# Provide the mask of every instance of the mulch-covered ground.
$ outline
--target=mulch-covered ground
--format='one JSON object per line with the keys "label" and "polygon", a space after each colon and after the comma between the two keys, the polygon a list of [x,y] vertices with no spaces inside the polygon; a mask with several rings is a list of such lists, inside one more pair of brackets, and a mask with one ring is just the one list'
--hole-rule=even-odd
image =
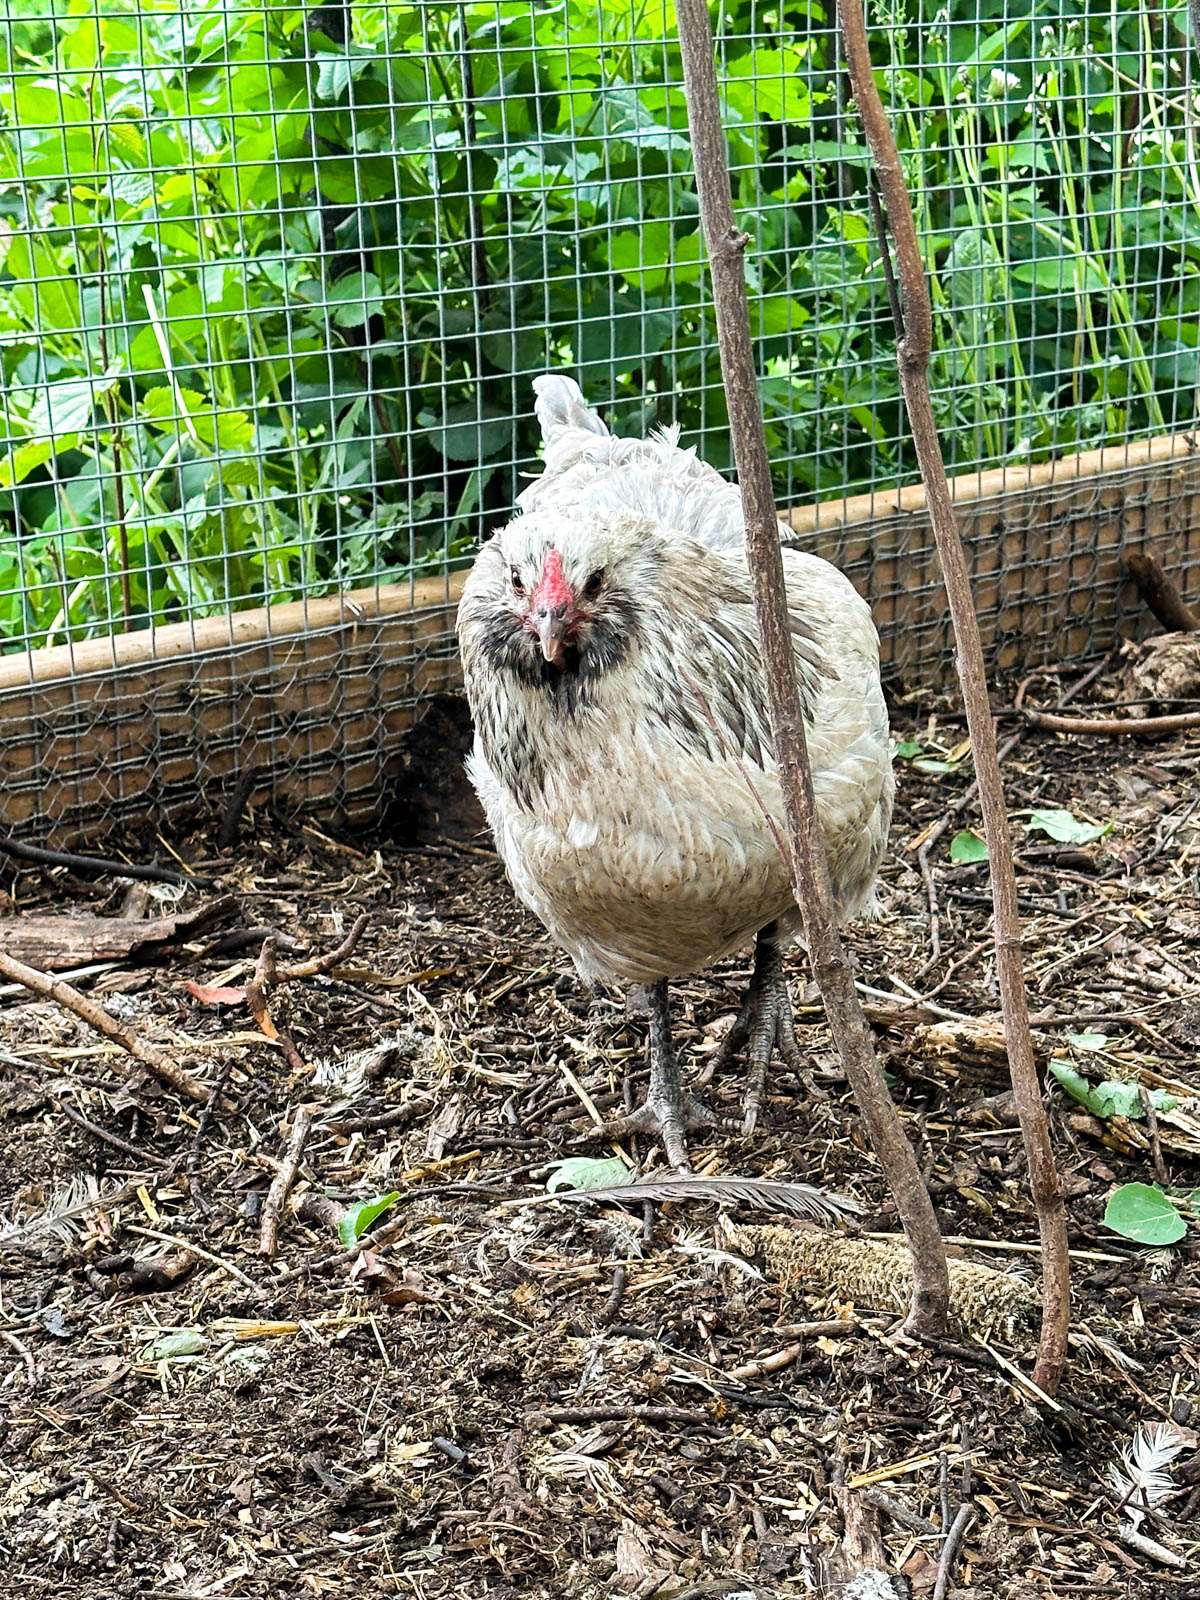
{"label": "mulch-covered ground", "polygon": [[[190,837],[122,840],[130,860],[182,860],[214,888],[149,888],[6,860],[0,878],[6,919],[70,911],[159,918],[234,896],[213,924],[171,945],[92,962],[72,981],[131,1034],[224,1095],[208,1108],[166,1086],[54,1001],[0,988],[0,1563],[8,1596],[546,1596],[813,1595],[875,1557],[916,1597],[935,1594],[945,1535],[965,1505],[969,1522],[942,1589],[959,1600],[1200,1596],[1197,1227],[1173,1249],[1143,1250],[1102,1226],[1107,1196],[1123,1181],[1200,1188],[1200,787],[1200,740],[1079,739],[1024,731],[1005,761],[1013,812],[1061,809],[1113,829],[1083,846],[1016,829],[1031,999],[1040,1047],[1090,1076],[1174,1091],[1180,1105],[1154,1119],[1096,1118],[1055,1086],[1046,1095],[1069,1208],[1076,1299],[1070,1369],[1055,1404],[1033,1391],[1030,1326],[956,1327],[934,1348],[906,1342],[888,1305],[870,1304],[827,1269],[782,1291],[748,1229],[787,1219],[694,1201],[649,1209],[548,1200],[546,1178],[556,1160],[617,1153],[593,1124],[643,1083],[642,1025],[588,996],[510,892],[484,837],[403,846],[253,814],[229,850],[215,849],[219,817]],[[921,860],[920,848],[971,784],[958,716],[913,702],[896,709],[897,735],[921,746],[926,769],[904,761],[881,922],[850,935],[884,1063],[955,1254],[1037,1278],[1037,1234],[997,1031],[985,865],[949,861],[950,838],[979,820],[967,802]],[[857,1198],[862,1233],[895,1235],[895,1217],[796,957],[807,1084],[777,1066],[760,1130],[692,1138],[696,1171],[804,1181]],[[1142,1424],[1173,1427],[1169,1487],[1132,1544],[1108,1478]],[[676,989],[676,1031],[689,1072],[700,1071],[735,1012],[747,967],[734,963]],[[333,953],[365,911],[366,931],[332,970],[278,982],[259,1018],[241,997],[271,929],[281,967]],[[358,1250],[338,1243],[347,1207],[394,1190],[398,1196]],[[733,1071],[703,1089],[711,1104],[736,1113],[741,1077]],[[1048,704],[1070,679],[1035,686]],[[661,1167],[656,1150],[621,1150]]]}

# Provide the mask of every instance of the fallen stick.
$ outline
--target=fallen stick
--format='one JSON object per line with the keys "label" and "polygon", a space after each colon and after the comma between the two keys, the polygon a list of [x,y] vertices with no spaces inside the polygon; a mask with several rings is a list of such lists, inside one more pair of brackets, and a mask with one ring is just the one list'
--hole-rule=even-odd
{"label": "fallen stick", "polygon": [[1200,617],[1188,606],[1174,582],[1168,577],[1158,559],[1147,551],[1130,552],[1126,559],[1126,566],[1149,610],[1168,632],[1192,632],[1200,630]]}
{"label": "fallen stick", "polygon": [[209,1098],[209,1087],[170,1061],[159,1049],[134,1035],[100,1006],[64,981],[30,967],[0,951],[0,974],[44,998],[55,1001],[140,1062],[159,1079],[198,1104],[205,1105]]}
{"label": "fallen stick", "polygon": [[0,835],[0,852],[34,864],[65,867],[77,872],[84,872],[100,875],[108,874],[136,880],[212,889],[216,880],[155,864],[142,865],[48,849],[23,842],[6,835]]}
{"label": "fallen stick", "polygon": [[1063,716],[1024,706],[1020,713],[1030,726],[1046,731],[1107,736],[1134,735],[1149,737],[1160,737],[1171,733],[1200,727],[1200,712],[1179,713],[1147,718],[1098,718],[1094,719]]}
{"label": "fallen stick", "polygon": [[269,1188],[263,1207],[260,1232],[260,1254],[272,1260],[276,1250],[280,1211],[295,1180],[312,1124],[314,1114],[306,1107],[299,1107],[296,1112],[291,1134],[284,1157]]}

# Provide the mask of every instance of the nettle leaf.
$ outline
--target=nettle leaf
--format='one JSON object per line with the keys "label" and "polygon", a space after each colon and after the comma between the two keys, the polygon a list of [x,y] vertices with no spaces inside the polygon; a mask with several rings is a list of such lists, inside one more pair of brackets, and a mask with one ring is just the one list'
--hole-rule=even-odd
{"label": "nettle leaf", "polygon": [[35,438],[42,437],[58,441],[65,435],[76,435],[86,429],[91,420],[95,406],[116,389],[118,380],[113,374],[103,379],[82,378],[61,380],[48,385],[37,393],[28,417],[28,429]]}
{"label": "nettle leaf", "polygon": [[1094,824],[1082,821],[1065,809],[1048,809],[1030,812],[1025,826],[1027,832],[1042,832],[1056,842],[1077,845],[1083,845],[1094,842],[1112,832],[1113,823]]}
{"label": "nettle leaf", "polygon": [[139,409],[142,419],[154,426],[174,429],[181,420],[181,405],[192,417],[206,410],[207,403],[201,395],[192,390],[182,388],[174,389],[168,386],[159,386],[149,390],[142,396]]}
{"label": "nettle leaf", "polygon": [[972,830],[962,830],[955,835],[950,846],[950,857],[952,862],[963,864],[982,862],[988,860],[988,848],[985,840]]}
{"label": "nettle leaf", "polygon": [[506,448],[512,438],[514,425],[512,416],[497,407],[468,401],[449,407],[440,421],[432,413],[422,412],[418,419],[423,427],[430,428],[432,444],[446,459],[477,462],[488,459]]}
{"label": "nettle leaf", "polygon": [[1166,1246],[1177,1242],[1186,1235],[1186,1223],[1169,1197],[1156,1185],[1134,1183],[1121,1186],[1108,1198],[1103,1221],[1107,1228],[1140,1244],[1152,1246]]}
{"label": "nettle leaf", "polygon": [[0,461],[0,487],[10,488],[23,481],[33,472],[45,464],[60,450],[66,451],[75,447],[76,437],[68,435],[54,443],[44,440],[40,440],[20,445]]}
{"label": "nettle leaf", "polygon": [[338,326],[349,327],[362,326],[371,316],[381,314],[384,309],[384,295],[380,279],[373,273],[351,273],[327,287],[324,296],[326,305],[330,308],[333,320]]}
{"label": "nettle leaf", "polygon": [[400,1197],[400,1191],[394,1191],[370,1198],[348,1208],[338,1223],[338,1237],[344,1248],[351,1248],[381,1215],[391,1207]]}
{"label": "nettle leaf", "polygon": [[374,51],[355,50],[344,53],[321,55],[318,73],[317,94],[319,99],[327,101],[338,100],[346,90],[377,58]]}
{"label": "nettle leaf", "polygon": [[592,1158],[578,1157],[564,1160],[557,1164],[546,1183],[547,1193],[553,1193],[561,1189],[589,1189],[620,1185],[629,1181],[632,1172],[620,1158]]}

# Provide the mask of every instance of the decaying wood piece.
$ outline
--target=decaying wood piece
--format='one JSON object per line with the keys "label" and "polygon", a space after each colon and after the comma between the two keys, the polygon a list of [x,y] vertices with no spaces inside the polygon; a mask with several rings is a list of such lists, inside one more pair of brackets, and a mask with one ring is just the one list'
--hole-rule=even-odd
{"label": "decaying wood piece", "polygon": [[1150,611],[1168,632],[1192,632],[1200,629],[1200,617],[1187,605],[1175,583],[1167,575],[1158,559],[1148,551],[1130,552],[1126,558],[1126,565]]}
{"label": "decaying wood piece", "polygon": [[[826,1231],[777,1225],[724,1223],[724,1235],[739,1251],[760,1257],[784,1297],[805,1294],[864,1309],[901,1312],[913,1288],[908,1251],[888,1241],[851,1238]],[[1031,1285],[1019,1277],[972,1261],[953,1258],[948,1262],[951,1322],[972,1337],[1000,1338],[1006,1342],[1021,1342],[1036,1321],[1037,1296]]]}
{"label": "decaying wood piece", "polygon": [[1156,635],[1144,641],[1128,641],[1122,646],[1120,668],[1117,680],[1117,693],[1128,716],[1151,716],[1160,709],[1167,714],[1183,709],[1178,703],[1200,701],[1200,632],[1174,632]]}
{"label": "decaying wood piece", "polygon": [[24,915],[0,920],[0,950],[39,969],[52,971],[152,953],[153,948],[177,944],[202,931],[232,919],[240,907],[235,897],[230,895],[178,914],[147,920],[79,913],[70,915]]}
{"label": "decaying wood piece", "polygon": [[143,1064],[155,1076],[200,1105],[207,1104],[210,1088],[173,1063],[158,1049],[128,1030],[98,1004],[64,981],[37,970],[0,951],[0,975],[20,984],[31,991],[64,1007]]}
{"label": "decaying wood piece", "polygon": [[825,849],[817,815],[803,719],[798,696],[778,523],[755,374],[743,259],[746,238],[735,224],[714,60],[714,44],[705,0],[678,0],[677,15],[697,187],[708,252],[729,425],[744,506],[747,556],[754,592],[773,745],[785,806],[793,893],[801,910],[808,951],[834,1041],[872,1145],[895,1202],[913,1255],[910,1333],[934,1333],[944,1325],[949,1293],[944,1249],[930,1198],[878,1062],[837,926]]}
{"label": "decaying wood piece", "polygon": [[1012,1077],[1043,1247],[1043,1324],[1035,1375],[1037,1385],[1052,1394],[1060,1381],[1066,1358],[1070,1316],[1070,1283],[1065,1208],[1061,1181],[1054,1159],[1031,1039],[1023,970],[1020,923],[1013,856],[980,634],[966,559],[955,517],[926,376],[932,348],[932,310],[910,199],[894,136],[876,85],[860,0],[838,0],[837,10],[854,100],[871,150],[894,239],[904,322],[896,331],[899,374],[941,566],[956,643],[956,659],[971,741],[990,862],[996,967]]}

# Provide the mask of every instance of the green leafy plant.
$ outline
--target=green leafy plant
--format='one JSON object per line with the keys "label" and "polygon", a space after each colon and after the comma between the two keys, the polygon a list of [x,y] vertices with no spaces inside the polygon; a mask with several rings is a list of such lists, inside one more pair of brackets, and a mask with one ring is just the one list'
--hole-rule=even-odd
{"label": "green leafy plant", "polygon": [[[1136,1083],[1118,1080],[1105,1080],[1093,1085],[1064,1058],[1051,1058],[1048,1070],[1071,1096],[1095,1115],[1104,1119],[1116,1116],[1139,1119],[1145,1114],[1139,1087]],[[1162,1090],[1147,1090],[1147,1099],[1156,1112],[1169,1112],[1179,1104],[1178,1097]]]}
{"label": "green leafy plant", "polygon": [[[49,643],[284,600],[366,580],[406,580],[459,562],[512,503],[537,452],[529,378],[546,367],[569,367],[619,430],[675,421],[718,469],[731,465],[670,3],[384,6],[291,10],[248,0],[114,0],[99,10],[12,0],[0,45],[0,641]],[[1033,459],[1191,423],[1200,368],[1200,203],[1186,140],[1183,11],[1028,9],[1018,17],[954,0],[941,20],[897,14],[875,40],[929,258],[937,331],[933,398],[955,468]],[[748,259],[764,409],[781,502],[881,487],[912,476],[879,257],[867,210],[867,156],[839,96],[832,16],[821,6],[764,12],[747,0],[729,0],[719,15],[724,110]],[[913,752],[929,773],[956,770]]]}
{"label": "green leafy plant", "polygon": [[338,1239],[344,1247],[350,1249],[365,1234],[376,1220],[394,1205],[400,1197],[399,1191],[392,1191],[362,1201],[347,1208],[338,1221]]}
{"label": "green leafy plant", "polygon": [[1156,1185],[1133,1183],[1121,1186],[1113,1192],[1107,1203],[1103,1220],[1106,1227],[1139,1244],[1160,1247],[1177,1243],[1187,1233],[1187,1225],[1176,1204]]}

